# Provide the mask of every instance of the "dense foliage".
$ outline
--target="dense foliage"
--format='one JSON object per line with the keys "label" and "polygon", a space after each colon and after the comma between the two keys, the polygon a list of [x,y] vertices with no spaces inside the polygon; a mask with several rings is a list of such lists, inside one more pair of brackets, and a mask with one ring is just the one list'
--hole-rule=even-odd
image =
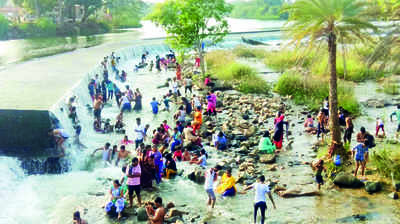
{"label": "dense foliage", "polygon": [[289,17],[287,13],[281,13],[281,8],[285,1],[283,0],[253,0],[249,1],[238,1],[233,3],[234,7],[230,17],[239,18],[255,19],[264,20],[285,20]]}
{"label": "dense foliage", "polygon": [[157,4],[148,17],[167,32],[167,40],[175,49],[196,49],[200,56],[202,72],[204,75],[205,71],[203,56],[202,43],[207,39],[215,43],[221,41],[227,35],[229,26],[226,17],[231,12],[231,7],[223,0],[166,0],[165,2]]}

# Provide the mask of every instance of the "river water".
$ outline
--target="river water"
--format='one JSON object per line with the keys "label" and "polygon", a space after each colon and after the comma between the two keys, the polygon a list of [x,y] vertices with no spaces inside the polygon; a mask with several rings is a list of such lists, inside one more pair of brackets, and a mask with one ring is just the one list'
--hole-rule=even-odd
{"label": "river water", "polygon": [[[20,71],[24,75],[42,76],[41,72],[29,72],[20,69],[35,68],[37,60],[45,67],[40,70],[68,75],[73,74],[72,78],[76,81],[68,87],[62,86],[64,98],[73,95],[77,96],[78,116],[83,127],[81,141],[89,148],[84,150],[70,146],[66,158],[71,163],[71,171],[60,175],[25,175],[18,160],[14,158],[0,157],[0,196],[3,202],[0,208],[0,223],[71,223],[72,212],[79,209],[90,223],[113,223],[105,217],[102,207],[108,198],[94,196],[99,192],[106,192],[111,183],[107,178],[118,179],[121,175],[120,168],[104,167],[99,156],[93,158],[89,155],[94,149],[102,146],[106,142],[117,145],[123,136],[115,134],[105,135],[95,133],[92,129],[92,115],[85,107],[91,102],[87,93],[87,80],[99,71],[98,64],[103,56],[121,48],[117,53],[122,58],[119,68],[128,71],[128,84],[133,88],[139,88],[143,94],[143,111],[139,113],[131,113],[124,116],[128,134],[132,139],[135,117],[141,117],[144,124],[151,124],[151,129],[163,120],[167,120],[172,123],[171,114],[164,112],[155,117],[151,114],[150,100],[153,96],[159,98],[168,90],[155,88],[168,78],[174,76],[173,72],[159,74],[146,72],[132,73],[132,66],[137,63],[138,56],[145,50],[149,50],[152,58],[156,55],[164,53],[169,49],[158,40],[141,41],[141,45],[130,46],[135,40],[130,39],[120,43],[117,36],[117,42],[107,42],[96,47],[39,59],[19,64],[6,65],[3,71]],[[400,219],[398,203],[387,199],[385,194],[369,195],[360,190],[348,190],[342,191],[332,190],[319,197],[284,199],[274,195],[278,210],[268,209],[268,223],[335,223],[336,219],[358,214],[368,214],[369,223],[398,223]],[[232,199],[223,200],[218,198],[214,213],[207,212],[205,204],[206,196],[202,186],[181,177],[172,180],[163,182],[157,191],[165,201],[172,201],[179,206],[183,206],[194,216],[201,215],[195,223],[206,221],[210,223],[251,223],[253,194],[239,195]],[[316,139],[306,135],[300,135],[301,128],[294,127],[295,142],[292,149],[279,157],[278,164],[283,165],[290,161],[304,161],[309,159],[309,148]],[[308,166],[298,165],[280,171],[267,173],[267,178],[277,178],[287,185],[313,182],[312,173]],[[65,98],[52,105],[52,110],[60,120],[65,129],[72,133],[72,127],[65,110]],[[241,26],[241,31],[250,30],[252,24],[259,29],[280,26],[274,23],[264,26],[255,21],[240,20],[235,22]],[[102,117],[114,120],[118,112],[114,101],[112,106],[105,106]],[[226,42],[217,47],[231,48],[239,43],[238,37],[228,37]],[[265,34],[256,38],[272,42],[278,40],[277,35]],[[225,156],[211,151],[210,166]],[[150,32],[146,37],[145,32],[138,31],[140,36],[148,38],[161,36]],[[183,164],[178,164],[178,168],[188,170],[194,168]],[[260,71],[266,71],[265,67],[259,63],[255,65]],[[23,88],[30,89],[30,84],[26,81]],[[71,66],[79,62],[83,64],[78,68]],[[117,82],[122,90],[125,84]],[[55,66],[54,61],[62,61]],[[288,119],[296,119],[297,114]],[[128,34],[109,34],[115,36]],[[87,57],[91,58],[76,58],[76,56]],[[68,66],[56,67],[64,64]],[[39,94],[42,98],[47,96]],[[268,75],[264,78],[269,79]]]}

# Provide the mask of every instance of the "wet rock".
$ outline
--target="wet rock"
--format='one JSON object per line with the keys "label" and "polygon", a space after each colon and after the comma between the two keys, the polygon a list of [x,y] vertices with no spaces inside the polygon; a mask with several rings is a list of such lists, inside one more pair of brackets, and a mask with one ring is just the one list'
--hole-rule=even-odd
{"label": "wet rock", "polygon": [[388,144],[399,144],[399,141],[396,139],[387,139],[386,142]]}
{"label": "wet rock", "polygon": [[345,188],[360,188],[364,186],[364,183],[362,182],[351,174],[343,173],[339,173],[334,180],[334,184],[335,184],[340,187]]}
{"label": "wet rock", "polygon": [[275,163],[276,159],[276,155],[274,154],[263,154],[262,156],[261,154],[259,161],[262,163],[270,164],[271,163]]}
{"label": "wet rock", "polygon": [[399,194],[397,192],[393,192],[388,195],[389,197],[390,198],[395,200],[399,199]]}
{"label": "wet rock", "polygon": [[203,184],[205,182],[205,178],[203,174],[204,172],[201,168],[197,168],[187,176],[188,178],[189,179],[199,184]]}
{"label": "wet rock", "polygon": [[279,191],[278,195],[284,198],[304,197],[307,196],[316,196],[320,194],[315,188],[315,187],[311,185],[310,187],[296,188],[290,189],[283,191]]}
{"label": "wet rock", "polygon": [[98,196],[103,196],[106,194],[103,192],[89,192],[88,195],[93,196],[100,197]]}
{"label": "wet rock", "polygon": [[146,212],[146,209],[143,207],[141,207],[137,209],[137,220],[140,221],[146,221],[148,220],[148,216]]}
{"label": "wet rock", "polygon": [[370,194],[376,193],[381,191],[382,189],[382,184],[379,182],[368,182],[366,183],[365,184],[365,190]]}

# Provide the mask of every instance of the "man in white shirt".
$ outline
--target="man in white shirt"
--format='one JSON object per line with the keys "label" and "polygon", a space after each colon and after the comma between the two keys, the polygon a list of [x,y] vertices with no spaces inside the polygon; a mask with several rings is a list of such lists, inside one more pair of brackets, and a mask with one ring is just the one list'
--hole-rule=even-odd
{"label": "man in white shirt", "polygon": [[136,134],[135,145],[136,146],[135,149],[137,149],[140,144],[143,143],[144,139],[144,138],[146,135],[145,129],[143,125],[141,125],[141,120],[140,118],[136,118],[136,126],[134,130]]}
{"label": "man in white shirt", "polygon": [[266,202],[266,198],[265,194],[268,194],[268,196],[273,205],[273,208],[276,209],[275,203],[272,197],[269,187],[264,183],[265,179],[264,175],[262,175],[258,178],[258,182],[255,183],[245,188],[243,192],[241,193],[246,193],[246,191],[251,189],[254,188],[255,190],[254,219],[254,224],[256,223],[257,217],[258,208],[260,208],[261,214],[261,224],[264,224],[265,216],[265,211],[267,208]]}
{"label": "man in white shirt", "polygon": [[214,182],[217,180],[218,176],[218,171],[221,170],[221,166],[217,165],[216,167],[212,168],[211,168],[205,172],[205,183],[204,187],[207,193],[208,197],[208,201],[207,203],[209,207],[211,204],[211,208],[214,208],[216,200],[216,197],[214,191]]}

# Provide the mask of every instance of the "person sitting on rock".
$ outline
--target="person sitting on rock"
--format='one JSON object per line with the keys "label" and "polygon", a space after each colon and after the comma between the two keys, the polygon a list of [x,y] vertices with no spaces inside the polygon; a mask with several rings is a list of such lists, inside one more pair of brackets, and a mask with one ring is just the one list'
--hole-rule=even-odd
{"label": "person sitting on rock", "polygon": [[114,180],[113,185],[109,191],[109,192],[111,196],[110,203],[109,201],[105,207],[105,210],[107,213],[111,211],[114,206],[118,215],[118,221],[121,217],[121,214],[125,206],[124,197],[124,192],[121,187],[119,180]]}
{"label": "person sitting on rock", "polygon": [[174,132],[172,136],[174,138],[170,139],[173,140],[171,146],[171,152],[174,152],[175,151],[175,147],[176,147],[182,144],[182,139],[181,132],[179,132],[178,128],[174,128]]}
{"label": "person sitting on rock", "polygon": [[214,145],[217,150],[226,150],[227,148],[227,141],[226,137],[222,131],[220,131],[215,137],[214,141]]}
{"label": "person sitting on rock", "polygon": [[117,132],[118,132],[124,127],[123,120],[123,112],[120,112],[117,117],[116,120],[116,122],[114,126]]}
{"label": "person sitting on rock", "polygon": [[[146,207],[146,212],[148,216],[149,222],[149,224],[163,224],[164,222],[164,217],[166,213],[165,209],[162,204],[162,199],[161,197],[157,197],[154,202],[155,203],[148,204]],[[154,211],[154,207],[156,208]]]}
{"label": "person sitting on rock", "polygon": [[196,146],[202,147],[201,141],[201,137],[194,135],[193,132],[194,132],[192,127],[191,125],[187,125],[187,127],[183,130],[184,134],[184,144],[189,147]]}
{"label": "person sitting on rock", "polygon": [[166,179],[170,179],[171,177],[176,175],[177,174],[177,170],[176,163],[172,157],[172,156],[170,153],[166,155],[165,160],[166,158],[166,162],[165,164],[166,168],[165,168],[164,172]]}
{"label": "person sitting on rock", "polygon": [[271,142],[270,135],[269,131],[266,131],[263,136],[260,140],[259,147],[259,151],[260,153],[273,154],[276,149],[276,146]]}
{"label": "person sitting on rock", "polygon": [[217,192],[223,195],[221,196],[223,197],[232,196],[236,196],[235,195],[237,191],[235,186],[235,182],[236,182],[231,172],[232,172],[231,168],[228,168],[222,177],[220,183],[216,189]]}
{"label": "person sitting on rock", "polygon": [[304,123],[305,132],[309,133],[314,134],[316,133],[316,129],[314,125],[314,120],[311,114],[309,114],[308,113],[307,118]]}

